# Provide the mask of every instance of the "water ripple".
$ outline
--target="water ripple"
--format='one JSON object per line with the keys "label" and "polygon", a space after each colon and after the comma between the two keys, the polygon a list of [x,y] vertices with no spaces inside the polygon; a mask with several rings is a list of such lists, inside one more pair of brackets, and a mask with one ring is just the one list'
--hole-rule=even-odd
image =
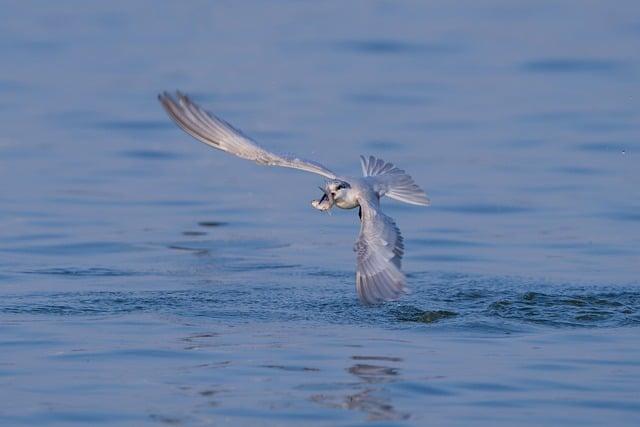
{"label": "water ripple", "polygon": [[346,40],[337,42],[332,45],[337,49],[348,52],[377,55],[421,54],[435,54],[456,52],[458,49],[450,45],[431,43],[432,44],[410,42],[388,39],[371,39],[367,40]]}
{"label": "water ripple", "polygon": [[572,58],[559,58],[557,59],[545,59],[530,61],[522,65],[524,71],[536,73],[609,73],[621,69],[621,63],[612,60],[598,59]]}
{"label": "water ripple", "polygon": [[640,292],[617,292],[594,293],[561,295],[536,292],[529,292],[496,301],[488,307],[487,313],[492,316],[553,326],[569,326],[573,327],[598,326],[615,326],[640,325]]}
{"label": "water ripple", "polygon": [[[355,324],[375,324],[383,327],[406,328],[424,327],[428,325],[459,328],[491,333],[526,331],[528,326],[556,328],[640,326],[640,290],[632,288],[574,288],[563,291],[533,284],[530,291],[517,291],[515,283],[500,279],[461,277],[449,277],[446,282],[424,283],[402,301],[375,307],[363,307],[346,292],[343,275],[338,277],[321,276],[327,283],[321,287],[306,285],[259,284],[243,286],[233,284],[208,283],[206,288],[170,291],[132,291],[41,293],[35,294],[6,296],[0,304],[0,313],[30,315],[86,316],[148,312],[190,317],[206,317],[226,321],[296,321],[316,323]],[[30,271],[31,274],[54,274],[86,276],[125,275],[132,273],[99,269],[78,270],[50,269]],[[287,271],[293,266],[283,265],[266,268]],[[262,268],[253,266],[257,275]]]}
{"label": "water ripple", "polygon": [[50,275],[73,277],[126,277],[143,274],[138,272],[126,271],[107,268],[101,268],[97,267],[81,269],[83,268],[71,268],[51,268],[28,270],[21,272],[25,274]]}

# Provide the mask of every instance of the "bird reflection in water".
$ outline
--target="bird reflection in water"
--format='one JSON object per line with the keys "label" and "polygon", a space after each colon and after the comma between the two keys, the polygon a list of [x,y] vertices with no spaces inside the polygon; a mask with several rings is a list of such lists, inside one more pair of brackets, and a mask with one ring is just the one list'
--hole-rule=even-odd
{"label": "bird reflection in water", "polygon": [[318,394],[311,396],[311,400],[329,407],[360,411],[367,414],[367,419],[371,421],[380,420],[401,420],[409,418],[409,414],[398,411],[394,407],[385,388],[386,384],[394,383],[399,380],[400,370],[396,367],[387,365],[402,362],[402,358],[392,357],[368,356],[356,356],[351,357],[357,363],[347,368],[347,372],[357,377],[358,381],[350,385],[358,391],[354,393],[349,393],[344,396],[335,396],[323,394]]}

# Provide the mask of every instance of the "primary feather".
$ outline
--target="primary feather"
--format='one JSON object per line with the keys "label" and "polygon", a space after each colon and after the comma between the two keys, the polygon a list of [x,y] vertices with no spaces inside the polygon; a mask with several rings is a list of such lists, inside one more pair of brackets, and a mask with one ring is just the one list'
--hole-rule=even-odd
{"label": "primary feather", "polygon": [[176,91],[176,98],[166,92],[158,96],[160,102],[170,117],[186,132],[200,141],[210,146],[232,154],[242,158],[254,161],[258,164],[291,168],[312,172],[331,179],[337,177],[334,173],[319,163],[290,155],[273,153],[265,149],[228,123],[215,115],[204,110],[195,104],[186,96]]}
{"label": "primary feather", "polygon": [[413,181],[412,177],[403,170],[398,168],[392,163],[370,156],[367,158],[360,156],[361,164],[364,176],[369,177],[380,197],[384,195],[390,198],[403,202],[416,205],[429,206],[430,202],[425,192]]}

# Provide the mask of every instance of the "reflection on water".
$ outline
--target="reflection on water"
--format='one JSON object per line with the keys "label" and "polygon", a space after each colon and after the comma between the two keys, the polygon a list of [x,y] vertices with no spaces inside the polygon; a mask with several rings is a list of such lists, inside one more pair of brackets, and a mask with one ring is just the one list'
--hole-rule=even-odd
{"label": "reflection on water", "polygon": [[[309,397],[313,401],[330,407],[360,411],[367,414],[367,419],[371,421],[390,420],[404,420],[411,416],[407,413],[402,413],[395,409],[391,401],[390,394],[384,385],[400,380],[400,369],[396,367],[401,365],[402,359],[397,357],[364,356],[356,355],[351,359],[362,362],[350,366],[347,371],[359,380],[349,386],[350,392],[343,396],[339,396],[328,394],[316,394]],[[381,363],[395,364],[396,366],[386,366]],[[365,363],[369,361],[379,364]]]}

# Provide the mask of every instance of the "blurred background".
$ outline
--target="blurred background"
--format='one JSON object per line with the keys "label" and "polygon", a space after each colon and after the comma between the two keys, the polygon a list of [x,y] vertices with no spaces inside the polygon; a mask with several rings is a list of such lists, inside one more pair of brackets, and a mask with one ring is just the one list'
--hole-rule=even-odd
{"label": "blurred background", "polygon": [[[638,348],[627,343],[639,321],[640,225],[640,9],[637,1],[392,1],[308,2],[304,1],[54,2],[0,1],[0,303],[5,389],[13,390],[0,414],[6,425],[61,423],[242,423],[315,421],[332,424],[372,421],[425,422],[427,413],[442,425],[469,422],[463,415],[497,425],[612,421],[620,425],[638,415]],[[375,155],[405,168],[432,198],[432,207],[422,208],[385,200],[382,209],[396,220],[406,239],[405,267],[413,293],[399,303],[369,310],[358,306],[353,285],[355,258],[352,249],[359,227],[356,211],[321,214],[310,208],[322,179],[302,172],[261,167],[200,145],[170,122],[156,100],[159,91],[180,89],[269,148],[315,159],[341,174],[360,174],[359,154]],[[606,363],[583,377],[570,377],[585,367],[560,358],[582,345],[584,354],[596,354],[603,341],[629,382],[612,382]],[[503,334],[518,334],[491,377],[505,380],[482,388],[493,359],[482,359]],[[214,362],[235,365],[235,371],[217,371],[204,387],[205,373],[185,367]],[[548,351],[527,370],[520,364],[529,348],[549,339]],[[462,384],[455,374],[466,362],[461,353],[475,354],[475,380]],[[523,386],[523,376],[542,377],[551,371],[558,383]],[[493,404],[477,404],[478,394],[509,403],[497,420]],[[519,418],[519,409],[545,406],[547,418]],[[583,411],[579,416],[543,398],[551,393]],[[306,385],[313,368],[325,372],[325,388]],[[406,341],[392,354],[382,340],[389,332]],[[426,354],[442,358],[438,369],[425,375]],[[432,388],[421,381],[440,375],[452,381]],[[606,342],[601,327],[619,331],[620,341]],[[573,339],[552,335],[575,330],[590,334]],[[581,381],[615,390],[604,397]],[[461,339],[434,344],[443,331]],[[488,335],[487,341],[469,343],[466,334]],[[184,340],[200,340],[196,357]],[[369,350],[352,355],[349,345],[356,343]],[[523,391],[515,401],[499,393]],[[216,405],[201,403],[216,394]],[[425,398],[439,405],[425,409]]]}

